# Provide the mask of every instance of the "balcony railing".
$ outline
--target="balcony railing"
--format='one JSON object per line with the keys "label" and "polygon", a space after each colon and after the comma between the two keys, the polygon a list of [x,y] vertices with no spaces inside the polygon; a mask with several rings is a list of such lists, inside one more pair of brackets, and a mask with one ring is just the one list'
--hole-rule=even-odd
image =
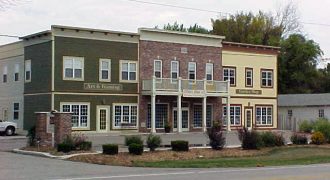
{"label": "balcony railing", "polygon": [[149,79],[145,80],[142,81],[142,91],[148,91],[155,92],[159,91],[168,92],[179,92],[188,93],[186,92],[195,93],[228,93],[228,82],[226,81],[218,81],[196,80],[180,79],[162,78],[156,78],[154,77],[153,79]]}

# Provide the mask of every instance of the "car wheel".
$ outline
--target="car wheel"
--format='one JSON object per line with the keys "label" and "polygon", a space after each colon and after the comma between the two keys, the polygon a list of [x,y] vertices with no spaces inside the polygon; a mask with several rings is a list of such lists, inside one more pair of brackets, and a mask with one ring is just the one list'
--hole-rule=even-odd
{"label": "car wheel", "polygon": [[14,135],[15,131],[15,128],[13,127],[7,127],[5,132],[6,132],[7,137],[8,136],[10,136]]}

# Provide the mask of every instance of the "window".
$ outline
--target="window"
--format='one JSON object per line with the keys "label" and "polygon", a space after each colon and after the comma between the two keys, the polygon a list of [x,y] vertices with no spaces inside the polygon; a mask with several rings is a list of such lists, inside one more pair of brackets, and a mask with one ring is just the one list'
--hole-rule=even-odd
{"label": "window", "polygon": [[137,105],[135,104],[118,104],[114,105],[114,127],[120,128],[123,127],[137,127],[137,117],[138,113]]}
{"label": "window", "polygon": [[62,112],[69,112],[73,113],[72,116],[72,127],[75,128],[88,128],[89,114],[89,104],[79,103],[74,103],[70,104],[66,103],[62,103],[64,104],[61,104],[62,110]]}
{"label": "window", "polygon": [[[194,105],[193,112],[194,112],[193,121],[194,128],[198,128],[203,127],[202,121],[203,119],[203,115],[202,113],[203,109],[202,105]],[[207,127],[211,127],[212,125],[212,105],[207,105],[206,108],[206,125]]]}
{"label": "window", "polygon": [[179,62],[177,61],[171,61],[171,76],[172,82],[176,82],[179,76]]}
{"label": "window", "polygon": [[290,110],[288,110],[288,116],[290,119],[293,115],[293,112],[290,108]]}
{"label": "window", "polygon": [[100,59],[99,62],[99,81],[101,81],[110,82],[111,80],[111,60],[109,59]]}
{"label": "window", "polygon": [[7,72],[8,74],[8,67],[5,65],[3,68],[3,83],[7,83],[8,79]]}
{"label": "window", "polygon": [[[155,127],[158,128],[164,128],[165,121],[169,120],[168,119],[168,105],[166,104],[156,104],[155,110],[156,108],[155,117]],[[151,128],[151,106],[152,105],[148,104],[147,125],[147,128]]]}
{"label": "window", "polygon": [[25,63],[25,82],[31,82],[31,60],[26,60]]}
{"label": "window", "polygon": [[19,103],[14,103],[13,106],[13,118],[14,120],[18,120],[19,118]]}
{"label": "window", "polygon": [[213,63],[206,63],[206,80],[209,81],[213,81]]}
{"label": "window", "polygon": [[189,62],[188,67],[188,76],[189,80],[196,80],[196,62]]}
{"label": "window", "polygon": [[319,109],[319,118],[324,118],[325,117],[324,113],[324,109]]}
{"label": "window", "polygon": [[273,71],[271,70],[262,70],[261,73],[261,87],[272,87],[273,85]]}
{"label": "window", "polygon": [[230,85],[232,86],[236,86],[236,68],[224,68],[223,71],[223,77],[224,81],[230,80],[228,81],[230,81]]}
{"label": "window", "polygon": [[[234,126],[236,126],[241,125],[241,106],[233,105],[231,105],[230,108],[230,124]],[[223,117],[224,125],[227,125],[227,106],[225,105],[223,105]]]}
{"label": "window", "polygon": [[253,87],[253,69],[251,68],[246,68],[245,73],[245,86],[248,87]]}
{"label": "window", "polygon": [[256,124],[259,125],[272,125],[272,113],[273,115],[272,111],[273,111],[271,106],[257,106],[256,109]]}
{"label": "window", "polygon": [[19,81],[19,64],[15,64],[15,68],[14,71],[15,69],[14,76],[14,80],[15,82]]}
{"label": "window", "polygon": [[154,76],[157,78],[162,78],[162,61],[160,60],[154,60]]}
{"label": "window", "polygon": [[63,68],[63,74],[64,80],[84,80],[84,58],[80,57],[64,57]]}
{"label": "window", "polygon": [[136,82],[137,80],[137,62],[131,61],[121,61],[121,81],[132,81]]}

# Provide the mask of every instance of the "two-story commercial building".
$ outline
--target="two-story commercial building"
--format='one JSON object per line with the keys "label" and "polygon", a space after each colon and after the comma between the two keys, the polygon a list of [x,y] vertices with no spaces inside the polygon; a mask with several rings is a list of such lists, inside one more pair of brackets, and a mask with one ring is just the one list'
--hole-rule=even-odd
{"label": "two-story commercial building", "polygon": [[[223,72],[223,80],[230,80],[230,123],[232,128],[242,127],[261,129],[273,129],[277,128],[277,71],[277,56],[279,51],[278,47],[256,45],[228,42],[223,42],[222,60]],[[227,113],[226,106],[223,106],[223,119],[226,120]],[[226,104],[225,98],[222,104]]]}

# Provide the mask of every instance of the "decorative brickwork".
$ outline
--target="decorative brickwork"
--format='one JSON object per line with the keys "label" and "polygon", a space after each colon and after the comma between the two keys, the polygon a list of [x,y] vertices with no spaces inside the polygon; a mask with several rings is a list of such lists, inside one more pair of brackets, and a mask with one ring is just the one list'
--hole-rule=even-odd
{"label": "decorative brickwork", "polygon": [[60,113],[56,112],[55,114],[54,112],[54,117],[53,117],[55,128],[55,145],[61,143],[64,139],[65,137],[70,136],[71,136],[72,128],[71,120],[72,118],[72,114],[70,113]]}
{"label": "decorative brickwork", "polygon": [[47,133],[47,120],[49,117],[49,113],[45,112],[37,112],[36,115],[36,138],[41,146],[51,146],[52,144],[52,135],[51,133]]}

